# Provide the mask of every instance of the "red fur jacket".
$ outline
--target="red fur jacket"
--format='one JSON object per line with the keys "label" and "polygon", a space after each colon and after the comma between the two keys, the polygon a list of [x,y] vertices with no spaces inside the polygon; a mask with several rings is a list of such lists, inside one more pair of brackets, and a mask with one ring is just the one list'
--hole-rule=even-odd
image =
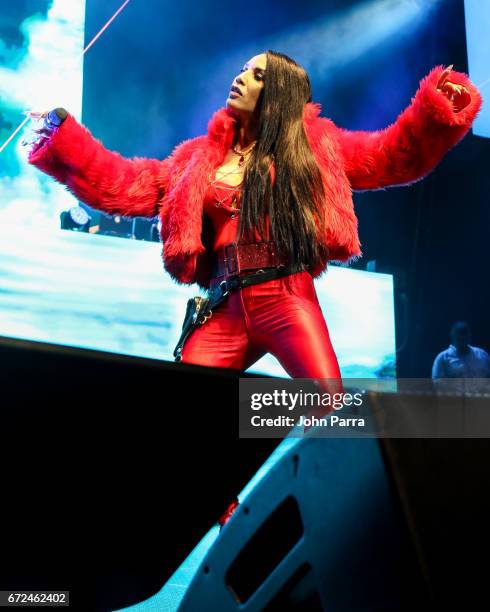
{"label": "red fur jacket", "polygon": [[[233,141],[235,118],[226,108],[221,108],[210,119],[207,134],[181,142],[165,160],[141,158],[126,159],[116,152],[109,151],[70,115],[51,136],[32,150],[29,157],[30,162],[62,183],[82,202],[108,213],[126,216],[160,216],[162,223],[163,260],[165,268],[177,282],[190,284],[196,282],[203,288],[209,285],[210,265],[210,226],[203,218],[203,199],[210,172],[221,164]],[[452,103],[436,88],[443,66],[436,66],[422,81],[410,104],[398,117],[395,123],[379,131],[349,131],[338,127],[330,120],[319,116],[320,104],[307,103],[304,113],[304,128],[313,153],[323,176],[325,191],[324,212],[328,230],[318,240],[328,248],[328,260],[348,262],[361,256],[357,219],[353,209],[352,190],[369,190],[413,183],[429,173],[449,149],[461,140],[468,131],[482,104],[480,93],[464,73],[451,72],[449,78],[452,82],[464,85],[471,93],[471,103],[459,112],[454,112]],[[311,273],[316,278],[327,268],[325,261]]]}

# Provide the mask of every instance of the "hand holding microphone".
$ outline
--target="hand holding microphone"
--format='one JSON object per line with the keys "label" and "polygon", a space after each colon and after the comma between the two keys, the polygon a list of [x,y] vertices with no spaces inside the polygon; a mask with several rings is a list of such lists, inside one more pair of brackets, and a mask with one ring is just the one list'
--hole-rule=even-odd
{"label": "hand holding microphone", "polygon": [[35,111],[27,111],[25,114],[31,118],[33,123],[30,134],[22,141],[22,146],[32,146],[31,150],[42,145],[63,122],[68,115],[67,111],[63,108],[59,107],[50,111],[39,112]]}

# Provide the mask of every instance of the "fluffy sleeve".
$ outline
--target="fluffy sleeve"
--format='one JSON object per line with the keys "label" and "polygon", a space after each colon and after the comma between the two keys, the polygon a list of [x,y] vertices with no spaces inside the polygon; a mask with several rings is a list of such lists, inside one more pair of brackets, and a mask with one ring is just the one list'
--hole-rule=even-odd
{"label": "fluffy sleeve", "polygon": [[98,140],[92,136],[88,129],[79,123],[69,114],[63,123],[47,138],[42,139],[30,152],[28,161],[38,168],[66,186],[75,197],[90,206],[110,214],[119,214],[125,216],[144,216],[151,217],[158,215],[159,203],[165,191],[171,162],[168,158],[162,161],[148,158],[136,158],[128,159],[116,152],[110,151]]}
{"label": "fluffy sleeve", "polygon": [[358,190],[378,189],[389,186],[409,184],[424,177],[436,166],[445,154],[463,138],[470,128],[482,105],[482,98],[477,88],[464,73],[451,71],[447,80],[466,86],[472,99],[467,106],[459,112],[455,112],[451,101],[441,92],[437,90],[437,85],[444,66],[435,66],[421,82],[418,89],[407,108],[400,114],[395,122],[386,128],[378,131],[351,131],[337,127],[336,132],[340,146],[346,173],[353,189]]}

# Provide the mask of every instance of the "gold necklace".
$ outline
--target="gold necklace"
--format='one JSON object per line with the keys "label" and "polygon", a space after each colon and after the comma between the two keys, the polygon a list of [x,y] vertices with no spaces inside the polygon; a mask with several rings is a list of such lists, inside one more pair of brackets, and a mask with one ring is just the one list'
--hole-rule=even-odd
{"label": "gold necklace", "polygon": [[[243,183],[243,172],[240,170],[233,170],[223,173],[220,178],[217,178],[217,170],[219,169],[216,169],[215,174],[215,178],[213,179],[210,178],[210,182],[213,184],[216,182],[221,182],[228,185],[233,188],[237,187]],[[242,175],[242,181],[237,185],[230,185],[221,180],[229,175]]]}
{"label": "gold necklace", "polygon": [[240,151],[236,149],[236,145],[232,146],[232,151],[236,154],[240,156],[239,163],[238,161],[238,166],[241,167],[244,165],[245,161],[245,156],[248,156],[256,145],[256,141],[255,140],[249,150],[240,150]]}

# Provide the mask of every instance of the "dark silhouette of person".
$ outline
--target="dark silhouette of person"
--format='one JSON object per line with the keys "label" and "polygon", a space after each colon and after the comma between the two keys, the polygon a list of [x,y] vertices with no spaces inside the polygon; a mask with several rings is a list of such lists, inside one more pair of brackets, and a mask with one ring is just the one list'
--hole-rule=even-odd
{"label": "dark silhouette of person", "polygon": [[451,344],[447,349],[439,353],[434,361],[432,369],[432,379],[435,380],[443,378],[485,378],[490,377],[490,358],[488,353],[483,349],[471,345],[471,332],[470,327],[466,321],[458,321],[453,324],[450,331]]}

